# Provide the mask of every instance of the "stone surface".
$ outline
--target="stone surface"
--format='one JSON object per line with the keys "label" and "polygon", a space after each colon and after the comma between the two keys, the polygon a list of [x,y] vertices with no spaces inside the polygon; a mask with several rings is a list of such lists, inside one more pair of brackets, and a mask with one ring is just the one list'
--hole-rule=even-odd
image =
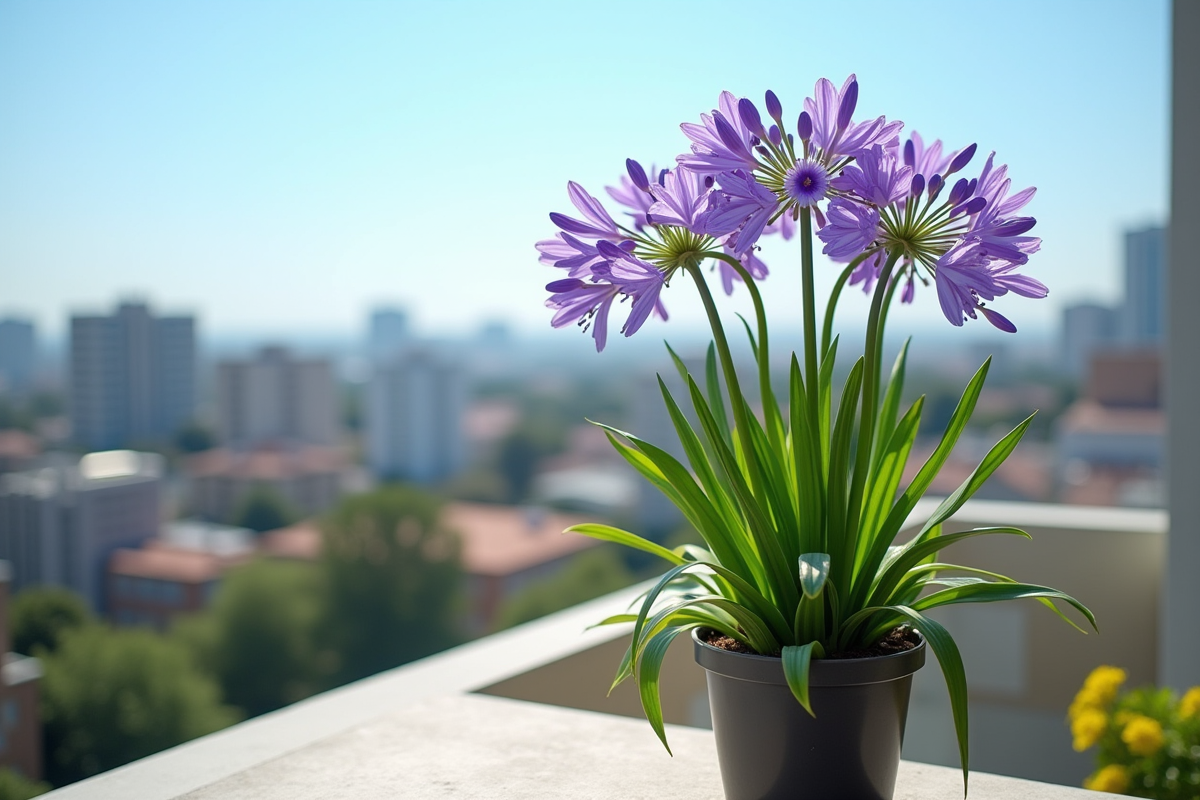
{"label": "stone surface", "polygon": [[[466,693],[429,700],[241,772],[186,795],[186,800],[371,800],[400,797],[422,800],[429,798],[543,800],[577,798],[605,800],[722,800],[712,732],[673,726],[667,730],[675,757],[668,756],[644,721]],[[960,771],[905,761],[898,783],[896,800],[959,800],[963,797]],[[1082,790],[973,773],[970,796],[979,800],[1069,800],[1101,796]]]}

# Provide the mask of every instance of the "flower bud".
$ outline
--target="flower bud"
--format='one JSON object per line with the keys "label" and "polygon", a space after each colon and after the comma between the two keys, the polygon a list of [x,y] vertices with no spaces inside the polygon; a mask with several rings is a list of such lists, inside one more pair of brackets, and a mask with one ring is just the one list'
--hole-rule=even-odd
{"label": "flower bud", "polygon": [[779,127],[776,125],[772,125],[767,132],[767,139],[774,145],[779,146],[782,141],[782,136]]}
{"label": "flower bud", "polygon": [[925,179],[920,173],[913,176],[911,183],[910,194],[914,197],[919,197],[925,189]]}
{"label": "flower bud", "polygon": [[714,112],[713,117],[717,133],[723,144],[733,152],[738,153],[744,151],[745,145],[737,131],[734,128],[719,112]]}
{"label": "flower bud", "polygon": [[552,293],[561,293],[584,287],[586,284],[581,280],[577,278],[567,278],[554,281],[546,285],[545,290]]}
{"label": "flower bud", "polygon": [[944,181],[941,175],[935,174],[930,179],[928,183],[929,198],[932,200],[939,194],[944,185]]}
{"label": "flower bud", "polygon": [[915,166],[915,148],[911,139],[905,142],[903,150],[903,163],[907,166]]}
{"label": "flower bud", "polygon": [[635,186],[642,191],[648,191],[649,187],[649,181],[643,167],[636,161],[632,159],[626,159],[626,166],[629,177]]}
{"label": "flower bud", "polygon": [[813,127],[812,119],[807,111],[802,111],[798,117],[797,132],[802,141],[807,141],[811,138]]}
{"label": "flower bud", "polygon": [[973,143],[957,154],[952,161],[946,175],[952,174],[960,170],[970,162],[977,148],[977,144]]}
{"label": "flower bud", "polygon": [[782,118],[782,109],[781,104],[774,92],[767,89],[765,96],[765,101],[768,114],[771,118],[775,120],[777,124],[782,125],[781,116]]}
{"label": "flower bud", "polygon": [[741,98],[738,103],[738,110],[741,120],[748,130],[762,138],[766,138],[766,134],[758,111],[752,102],[747,98]]}
{"label": "flower bud", "polygon": [[846,92],[843,96],[839,107],[837,119],[837,126],[838,130],[843,130],[847,128],[850,122],[856,106],[858,95],[858,85],[856,80],[853,80],[847,88]]}
{"label": "flower bud", "polygon": [[960,178],[953,187],[948,198],[948,203],[952,205],[957,205],[970,196],[969,182],[964,178]]}
{"label": "flower bud", "polygon": [[968,215],[976,214],[983,210],[987,204],[987,200],[982,197],[974,197],[966,202],[959,205],[952,210],[950,216],[952,218],[964,213]]}

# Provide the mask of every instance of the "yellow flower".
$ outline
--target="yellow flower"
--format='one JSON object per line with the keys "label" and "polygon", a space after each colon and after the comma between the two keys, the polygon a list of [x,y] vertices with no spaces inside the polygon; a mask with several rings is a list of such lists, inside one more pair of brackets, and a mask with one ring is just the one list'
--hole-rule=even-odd
{"label": "yellow flower", "polygon": [[1074,738],[1073,746],[1076,751],[1081,752],[1095,745],[1105,730],[1107,723],[1107,717],[1104,712],[1097,709],[1089,708],[1082,711],[1072,720],[1071,731]]}
{"label": "yellow flower", "polygon": [[1080,714],[1088,710],[1102,710],[1114,700],[1118,690],[1127,678],[1124,670],[1114,667],[1102,665],[1094,669],[1085,680],[1083,686],[1075,697],[1068,711],[1068,717],[1072,724]]}
{"label": "yellow flower", "polygon": [[1130,781],[1128,771],[1120,765],[1113,764],[1104,767],[1084,781],[1084,788],[1095,791],[1114,793],[1122,793],[1128,786]]}
{"label": "yellow flower", "polygon": [[1107,704],[1114,699],[1120,686],[1125,682],[1127,675],[1124,669],[1103,665],[1094,669],[1090,675],[1085,679],[1084,689],[1094,694],[1101,704]]}
{"label": "yellow flower", "polygon": [[1141,756],[1151,756],[1160,749],[1164,740],[1162,725],[1157,720],[1141,715],[1137,715],[1126,725],[1121,735],[1122,740],[1133,754]]}
{"label": "yellow flower", "polygon": [[1184,695],[1180,703],[1179,712],[1181,717],[1186,718],[1200,714],[1200,685],[1189,689]]}

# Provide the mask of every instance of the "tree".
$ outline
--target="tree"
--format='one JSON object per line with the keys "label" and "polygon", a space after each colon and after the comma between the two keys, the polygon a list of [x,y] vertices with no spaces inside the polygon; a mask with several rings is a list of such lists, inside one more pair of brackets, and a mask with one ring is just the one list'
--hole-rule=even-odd
{"label": "tree", "polygon": [[497,453],[497,466],[507,484],[509,502],[518,503],[526,500],[532,485],[532,480],[541,461],[548,456],[561,452],[565,445],[565,428],[547,416],[526,419],[500,441]]}
{"label": "tree", "polygon": [[[310,563],[256,560],[227,574],[205,619],[189,621],[182,629],[183,638],[207,652],[199,660],[210,668],[222,687],[224,701],[240,707],[247,716],[256,716],[315,694],[335,655],[318,647],[317,624],[324,601],[323,581],[318,566]],[[212,630],[207,635],[203,630],[206,623]]]}
{"label": "tree", "polygon": [[93,618],[82,598],[68,589],[50,586],[35,586],[23,590],[14,598],[10,611],[13,651],[34,656],[34,650],[39,647],[51,652],[56,651],[62,637],[68,632],[92,623]]}
{"label": "tree", "polygon": [[55,652],[43,657],[42,706],[48,779],[60,786],[121,765],[232,724],[239,719],[235,709],[220,704],[218,687],[212,679],[199,673],[189,661],[187,650],[178,643],[144,629],[113,629],[103,625],[90,625],[65,634]]}
{"label": "tree", "polygon": [[631,585],[637,578],[625,565],[618,552],[611,548],[603,547],[578,554],[559,572],[527,587],[505,602],[498,612],[497,627],[502,629],[541,617]]}
{"label": "tree", "polygon": [[324,520],[322,566],[327,581],[328,598],[323,628],[328,639],[342,659],[334,677],[337,683],[355,680],[441,650],[460,641],[457,623],[461,584],[460,545],[456,535],[440,526],[440,500],[414,488],[394,486],[347,498]]}
{"label": "tree", "polygon": [[182,427],[175,435],[175,445],[181,452],[189,454],[202,452],[215,446],[215,438],[210,430],[200,423],[193,421]]}
{"label": "tree", "polygon": [[242,497],[234,516],[233,524],[259,532],[263,532],[287,526],[299,517],[284,498],[274,488],[259,485],[253,488]]}
{"label": "tree", "polygon": [[50,791],[52,787],[48,784],[40,781],[34,781],[26,778],[12,769],[0,766],[0,800],[27,800],[46,793]]}

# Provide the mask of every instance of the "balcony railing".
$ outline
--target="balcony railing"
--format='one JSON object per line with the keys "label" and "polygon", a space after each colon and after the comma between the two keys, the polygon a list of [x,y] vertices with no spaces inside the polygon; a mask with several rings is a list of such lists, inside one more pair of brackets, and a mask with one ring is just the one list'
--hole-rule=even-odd
{"label": "balcony railing", "polygon": [[[678,639],[664,664],[663,703],[675,757],[666,754],[641,716],[634,687],[626,685],[605,696],[625,644],[623,629],[588,629],[596,620],[625,609],[645,587],[633,587],[315,697],[48,794],[53,800],[259,798],[483,797],[512,798],[721,798],[702,671],[692,662],[689,643]],[[1063,714],[1082,678],[1100,662],[1124,665],[1134,683],[1153,681],[1157,664],[1156,621],[1166,518],[1162,512],[1084,509],[1026,504],[977,502],[966,505],[952,522],[961,528],[1004,523],[1031,530],[1033,542],[972,540],[959,545],[954,560],[1057,586],[1093,607],[1104,635],[1079,635],[1037,604],[964,607],[942,617],[962,647],[971,685],[972,798],[1079,798],[1100,795],[1058,784],[987,774],[992,771],[1076,785],[1089,770],[1089,758],[1072,752]],[[937,667],[932,659],[915,684],[897,798],[962,798],[950,715]],[[1110,588],[1118,573],[1125,589],[1118,598]]]}

